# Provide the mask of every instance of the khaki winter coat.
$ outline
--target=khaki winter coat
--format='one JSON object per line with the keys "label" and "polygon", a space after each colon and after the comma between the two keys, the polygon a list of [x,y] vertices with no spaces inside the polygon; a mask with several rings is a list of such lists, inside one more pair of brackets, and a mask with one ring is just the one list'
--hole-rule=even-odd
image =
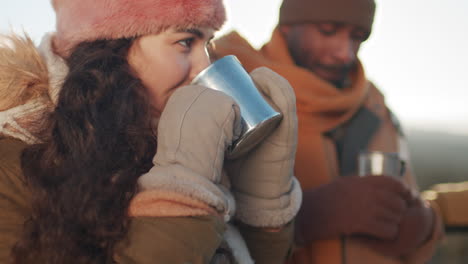
{"label": "khaki winter coat", "polygon": [[[142,217],[133,219],[128,237],[117,248],[115,259],[118,263],[136,263],[140,264],[167,263],[183,263],[183,259],[193,259],[195,263],[203,264],[208,263],[221,243],[224,231],[226,227],[223,220],[214,216],[201,216],[197,217],[150,218]],[[29,218],[31,210],[30,203],[30,193],[21,173],[20,159],[21,151],[27,146],[22,141],[11,139],[0,139],[0,208],[1,212],[0,217],[0,264],[12,263],[11,250],[21,235],[25,221]],[[172,251],[166,251],[169,247]]]}
{"label": "khaki winter coat", "polygon": [[21,175],[20,159],[21,151],[27,145],[18,140],[6,139],[0,139],[0,224],[0,263],[11,263],[10,254],[11,249],[18,239],[21,234],[25,220],[29,217],[31,209],[30,204],[30,193],[27,189],[25,182]]}

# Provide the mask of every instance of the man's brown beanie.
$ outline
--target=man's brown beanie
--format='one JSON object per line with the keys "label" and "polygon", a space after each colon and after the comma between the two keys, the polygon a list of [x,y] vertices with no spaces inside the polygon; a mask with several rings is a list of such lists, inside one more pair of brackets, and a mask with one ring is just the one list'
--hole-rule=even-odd
{"label": "man's brown beanie", "polygon": [[375,9],[375,4],[374,0],[284,0],[280,9],[279,20],[280,25],[304,23],[337,22],[356,25],[362,27],[370,33],[371,32]]}

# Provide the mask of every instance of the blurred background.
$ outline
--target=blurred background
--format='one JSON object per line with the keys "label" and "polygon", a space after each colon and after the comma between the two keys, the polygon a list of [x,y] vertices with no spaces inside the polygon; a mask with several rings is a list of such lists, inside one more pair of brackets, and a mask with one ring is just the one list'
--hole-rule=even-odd
{"label": "blurred background", "polygon": [[[467,68],[468,56],[468,0],[376,0],[377,6],[376,14],[372,35],[361,47],[360,56],[368,76],[384,93],[388,104],[400,119],[408,137],[417,179],[421,190],[425,190],[438,183],[444,183],[468,181],[468,79]],[[224,0],[228,10],[228,21],[219,34],[237,30],[251,42],[253,46],[259,47],[268,40],[272,31],[276,25],[281,0]],[[23,0],[7,1],[3,0],[0,16],[0,32],[5,33],[26,31],[37,43],[45,32],[54,31],[55,19],[49,0]],[[432,263],[468,263],[468,232],[458,231],[450,233]]]}

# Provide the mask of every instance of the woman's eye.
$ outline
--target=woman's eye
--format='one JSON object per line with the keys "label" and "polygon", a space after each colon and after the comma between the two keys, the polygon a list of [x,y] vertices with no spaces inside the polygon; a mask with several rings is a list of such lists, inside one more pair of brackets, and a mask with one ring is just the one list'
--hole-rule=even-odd
{"label": "woman's eye", "polygon": [[179,44],[187,48],[190,48],[192,45],[194,41],[194,38],[188,38],[178,41]]}

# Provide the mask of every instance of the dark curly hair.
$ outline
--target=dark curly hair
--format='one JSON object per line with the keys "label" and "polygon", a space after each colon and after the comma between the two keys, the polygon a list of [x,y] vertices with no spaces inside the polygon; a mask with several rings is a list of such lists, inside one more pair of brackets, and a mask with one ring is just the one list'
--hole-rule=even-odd
{"label": "dark curly hair", "polygon": [[13,250],[15,263],[46,263],[50,264],[97,263],[113,263],[113,253],[116,243],[125,236],[129,225],[128,206],[136,191],[138,177],[149,170],[156,150],[156,141],[151,125],[151,115],[150,102],[141,81],[133,75],[127,60],[127,55],[133,39],[120,39],[118,40],[101,40],[79,44],[67,60],[69,71],[60,93],[56,110],[49,116],[47,124],[48,136],[43,143],[30,146],[23,152],[22,167],[27,181],[32,191],[32,207],[33,213],[25,228],[23,236]]}

